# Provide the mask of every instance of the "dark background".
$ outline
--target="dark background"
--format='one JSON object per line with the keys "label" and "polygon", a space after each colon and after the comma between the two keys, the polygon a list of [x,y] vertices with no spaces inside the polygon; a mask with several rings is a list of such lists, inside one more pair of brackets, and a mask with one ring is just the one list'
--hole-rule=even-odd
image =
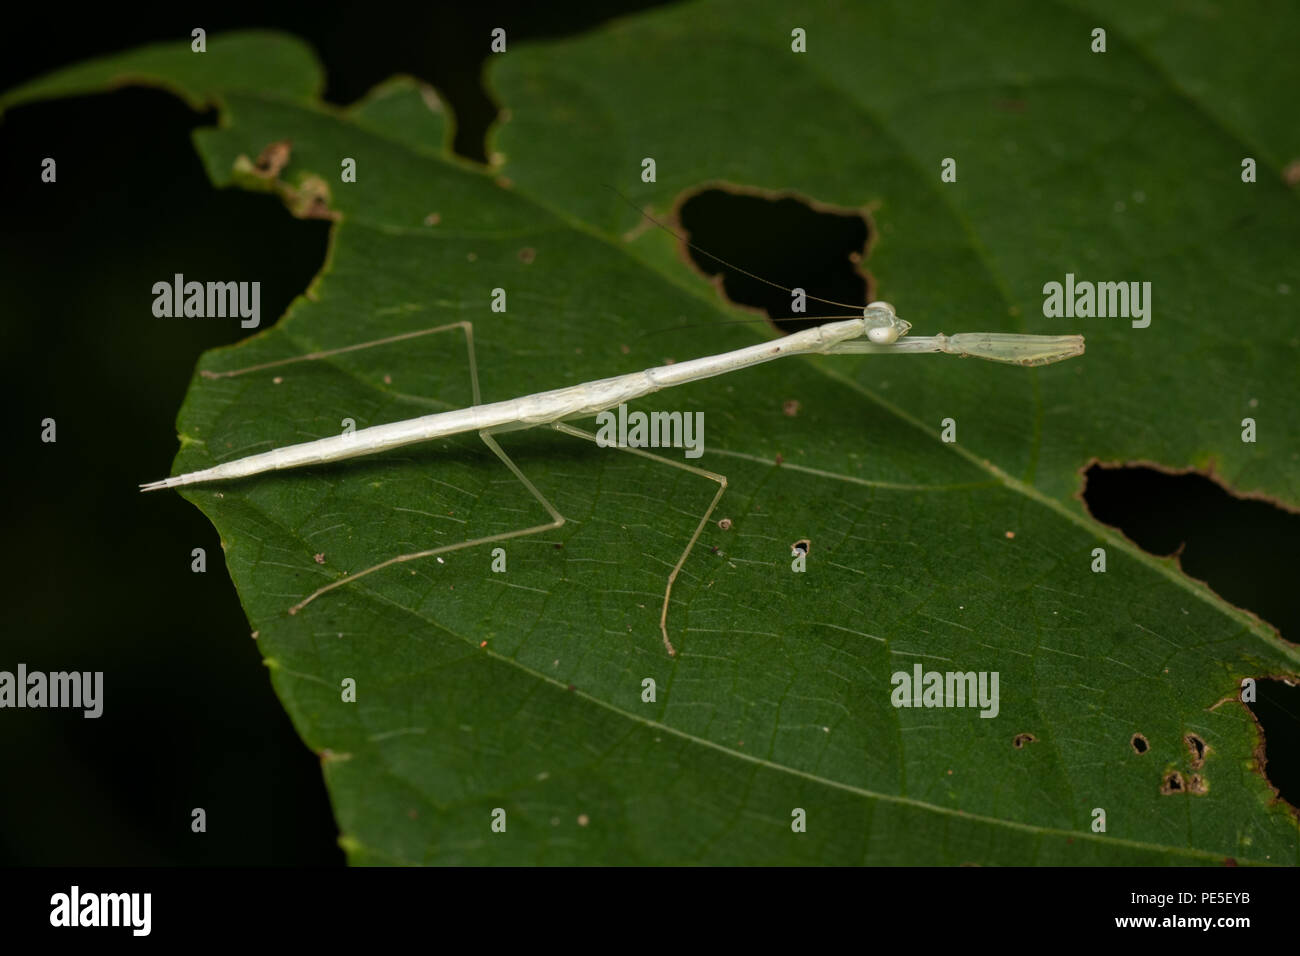
{"label": "dark background", "polygon": [[[191,129],[216,122],[163,92],[129,89],[106,96],[54,101],[16,109],[0,120],[0,385],[5,393],[4,621],[0,667],[104,671],[109,704],[98,721],[64,710],[6,710],[0,732],[0,864],[337,864],[343,862],[317,759],[297,738],[270,685],[209,523],[176,494],[138,495],[137,483],[168,474],[176,448],[174,420],[199,354],[247,334],[236,323],[155,321],[149,311],[152,282],[180,271],[260,278],[265,326],[312,280],[324,257],[329,224],[291,218],[274,197],[212,189],[189,139]],[[316,6],[153,14],[133,19],[116,13],[10,12],[0,42],[0,91],[65,64],[149,42],[188,40],[190,29],[278,28],[313,44],[329,76],[325,99],[345,105],[396,72],[410,73],[434,85],[457,120],[455,152],[480,162],[495,107],[480,80],[490,29],[503,25],[511,43],[590,30],[607,18],[655,4],[599,3],[599,13],[544,3],[428,5],[389,13],[370,4],[362,17]],[[1183,549],[1186,570],[1298,639],[1300,611],[1291,577],[1300,551],[1300,518],[1263,503],[1242,503],[1198,476],[1176,478],[1135,469],[1089,472],[1089,504],[1097,515],[1157,554]],[[730,206],[722,200],[698,207],[689,222],[695,242],[764,276],[791,271],[791,255],[825,241],[831,226],[802,211]],[[1270,773],[1295,803],[1300,699],[1277,683],[1256,710],[1268,732]],[[732,296],[761,306],[772,302],[763,286],[728,280]],[[37,172],[43,156],[58,158],[58,187],[40,184]],[[207,574],[190,572],[190,551],[199,546],[209,554]],[[58,443],[39,442],[39,421],[57,419]],[[208,833],[190,833],[192,808],[207,810]],[[757,234],[782,238],[755,248],[735,244]],[[828,297],[852,301],[862,293],[832,285]],[[777,292],[773,308],[788,307],[788,296]]]}

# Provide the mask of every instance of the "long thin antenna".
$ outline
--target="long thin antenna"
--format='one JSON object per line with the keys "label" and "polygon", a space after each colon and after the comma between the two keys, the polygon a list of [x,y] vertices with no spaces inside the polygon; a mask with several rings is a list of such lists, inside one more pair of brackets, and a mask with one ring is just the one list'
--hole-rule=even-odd
{"label": "long thin antenna", "polygon": [[758,323],[765,323],[770,326],[777,322],[786,323],[800,323],[837,320],[860,317],[860,312],[850,316],[838,315],[805,315],[797,313],[788,316],[782,316],[778,318],[765,317],[757,317],[745,319],[728,319],[710,322],[677,325],[648,330],[638,333],[641,337],[658,334],[700,328],[712,328],[723,325],[737,324],[752,325]]}
{"label": "long thin antenna", "polygon": [[[693,250],[736,272],[774,288],[793,294],[794,290],[746,270],[698,246],[635,204],[632,200],[611,184],[606,183],[605,186],[614,192],[639,214],[683,243]],[[864,305],[846,303],[826,299],[805,293],[806,298],[822,303],[856,310],[854,315],[861,314]]]}

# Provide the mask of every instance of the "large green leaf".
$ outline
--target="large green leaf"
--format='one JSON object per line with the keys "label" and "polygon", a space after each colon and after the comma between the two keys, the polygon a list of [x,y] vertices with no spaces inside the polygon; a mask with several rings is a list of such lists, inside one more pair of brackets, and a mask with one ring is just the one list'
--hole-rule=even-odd
{"label": "large green leaf", "polygon": [[[1242,676],[1296,672],[1300,654],[1267,627],[1090,519],[1076,500],[1080,467],[1093,457],[1215,467],[1236,488],[1298,503],[1295,339],[1287,295],[1299,287],[1297,199],[1280,174],[1298,144],[1282,108],[1295,72],[1234,73],[1268,38],[1192,10],[1173,18],[1114,7],[1105,17],[1037,3],[983,10],[903,3],[787,14],[776,4],[686,5],[619,22],[585,37],[497,55],[488,76],[511,118],[495,138],[509,183],[443,155],[443,119],[414,82],[397,79],[348,112],[320,104],[318,69],[295,40],[267,35],[214,36],[202,58],[182,48],[123,54],[11,92],[4,104],[144,80],[220,106],[222,123],[195,136],[214,183],[257,186],[247,164],[277,140],[294,144],[278,187],[293,204],[325,182],[338,220],[323,273],[274,328],[202,358],[200,368],[221,371],[451,322],[473,320],[484,400],[492,401],[759,341],[678,257],[670,236],[642,229],[604,181],[663,212],[684,191],[716,179],[869,210],[879,232],[866,267],[918,333],[1011,330],[1086,333],[1086,357],[1033,371],[943,358],[788,360],[658,395],[638,407],[704,411],[707,452],[699,464],[729,476],[728,492],[678,581],[669,621],[680,655],[666,656],[657,625],[665,578],[716,488],[703,478],[544,430],[505,435],[505,450],[570,521],[560,530],[507,542],[508,571],[493,574],[488,546],[394,567],[327,594],[293,617],[285,610],[315,588],[395,554],[542,523],[545,512],[473,435],[360,461],[185,491],[219,528],[231,573],[287,708],[307,743],[321,753],[345,845],[353,862],[1100,863],[1297,862],[1297,824],[1256,767],[1257,729],[1234,693]],[[178,473],[281,445],[470,403],[464,339],[455,331],[261,374],[194,382],[179,416]],[[1042,319],[1041,287],[1065,276],[1153,282],[1153,322]],[[926,669],[1000,673],[1000,711],[893,708],[891,674]],[[1201,777],[1204,793],[1161,793],[1172,771]],[[807,573],[791,571],[790,542],[812,540]],[[1209,743],[1204,765],[1194,767],[1186,734]],[[1260,420],[1259,443],[1239,440],[1244,416]],[[641,158],[657,159],[658,182],[639,182]],[[357,159],[358,182],[338,182],[343,157]],[[1244,156],[1258,160],[1259,182],[1240,182]],[[808,31],[808,53],[790,52],[792,28]],[[1094,27],[1108,30],[1108,52],[1089,52]],[[958,421],[958,443],[940,441],[940,420]],[[958,182],[939,181],[944,157],[958,160]],[[488,308],[496,287],[509,293],[507,313]],[[694,327],[673,337],[643,334],[675,323]],[[807,833],[791,832],[793,809],[807,811]],[[1107,549],[1107,572],[1092,573],[1094,548]],[[345,678],[357,680],[357,702],[340,700]],[[495,807],[507,811],[507,832],[490,829]]]}

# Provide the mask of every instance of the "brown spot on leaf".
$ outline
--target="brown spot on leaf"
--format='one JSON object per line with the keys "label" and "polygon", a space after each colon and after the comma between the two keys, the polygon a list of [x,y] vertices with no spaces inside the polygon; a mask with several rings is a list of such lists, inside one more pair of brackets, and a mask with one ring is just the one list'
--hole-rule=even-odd
{"label": "brown spot on leaf", "polygon": [[1146,737],[1140,733],[1134,733],[1130,741],[1131,746],[1135,753],[1139,755],[1146,753],[1149,749],[1149,743]]}
{"label": "brown spot on leaf", "polygon": [[1189,733],[1184,736],[1184,741],[1188,748],[1191,756],[1191,768],[1198,769],[1204,764],[1206,754],[1209,748],[1205,741],[1194,733]]}
{"label": "brown spot on leaf", "polygon": [[252,172],[260,177],[271,180],[276,179],[290,161],[292,144],[290,139],[284,139],[272,143],[264,148],[253,165]]}
{"label": "brown spot on leaf", "polygon": [[1181,773],[1177,771],[1169,771],[1163,780],[1160,792],[1164,795],[1169,795],[1183,793],[1186,791],[1186,786]]}
{"label": "brown spot on leaf", "polygon": [[336,221],[342,218],[341,213],[330,208],[330,190],[326,181],[318,176],[311,175],[303,178],[297,189],[283,184],[279,189],[291,214],[300,219],[322,219]]}
{"label": "brown spot on leaf", "polygon": [[810,540],[806,538],[802,538],[792,543],[791,547],[792,555],[801,553],[805,555],[809,554],[811,549],[811,544]]}
{"label": "brown spot on leaf", "polygon": [[524,247],[519,251],[518,256],[519,260],[525,264],[530,264],[536,260],[536,250],[531,247]]}
{"label": "brown spot on leaf", "polygon": [[1026,732],[1017,734],[1013,739],[1012,744],[1015,749],[1022,749],[1027,745],[1031,743],[1037,742],[1036,735]]}
{"label": "brown spot on leaf", "polygon": [[800,411],[801,405],[798,400],[792,399],[784,402],[783,407],[783,413],[788,417],[796,417]]}
{"label": "brown spot on leaf", "polygon": [[1201,774],[1192,774],[1188,781],[1188,792],[1195,795],[1203,795],[1208,792],[1208,782]]}
{"label": "brown spot on leaf", "polygon": [[723,518],[718,521],[718,527],[722,530],[726,531],[731,529],[733,525],[731,518]]}

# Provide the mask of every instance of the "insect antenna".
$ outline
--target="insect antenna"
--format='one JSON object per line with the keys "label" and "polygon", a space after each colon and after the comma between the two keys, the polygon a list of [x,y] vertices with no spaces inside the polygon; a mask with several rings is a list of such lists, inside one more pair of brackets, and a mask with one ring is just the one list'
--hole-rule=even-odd
{"label": "insect antenna", "polygon": [[[745,325],[760,324],[771,326],[777,320],[756,317],[747,319],[728,319],[715,322],[681,324],[643,331],[637,337],[642,337],[670,332],[702,328],[710,328],[721,325],[741,324]],[[861,311],[851,314],[842,314],[810,316],[799,314],[779,319],[780,323],[785,326],[805,323],[809,325],[832,321],[862,317]],[[782,332],[797,331],[798,329],[781,328]]]}
{"label": "insect antenna", "polygon": [[[745,277],[776,289],[793,294],[793,289],[742,268],[692,242],[672,228],[635,204],[632,200],[613,185],[605,183],[605,187],[611,190],[641,216],[656,226],[663,230],[694,251]],[[865,303],[848,303],[804,293],[805,298],[828,305],[854,310],[853,315],[837,315],[829,318],[846,318],[860,316]],[[810,318],[796,314],[789,318],[781,318],[781,322],[798,322]]]}

